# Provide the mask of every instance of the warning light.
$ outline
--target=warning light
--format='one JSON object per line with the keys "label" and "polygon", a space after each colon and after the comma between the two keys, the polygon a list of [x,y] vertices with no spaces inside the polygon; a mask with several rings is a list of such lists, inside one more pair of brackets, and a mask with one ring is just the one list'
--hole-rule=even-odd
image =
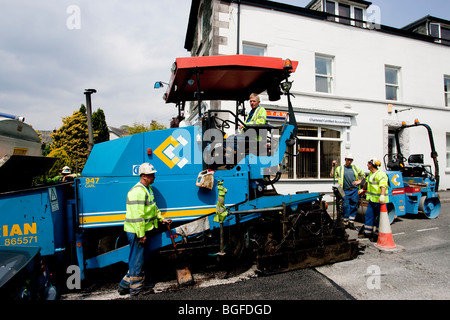
{"label": "warning light", "polygon": [[290,59],[286,59],[284,63],[283,69],[286,70],[292,70],[292,63]]}
{"label": "warning light", "polygon": [[404,120],[402,123],[402,126],[405,126],[406,124],[406,122]]}
{"label": "warning light", "polygon": [[415,124],[419,124],[419,120],[417,119],[415,119],[414,122]]}

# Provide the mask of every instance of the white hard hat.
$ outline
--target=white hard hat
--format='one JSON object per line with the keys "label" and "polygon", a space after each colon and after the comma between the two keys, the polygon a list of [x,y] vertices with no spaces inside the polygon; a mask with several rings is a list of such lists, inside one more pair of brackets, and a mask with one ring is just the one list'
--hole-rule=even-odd
{"label": "white hard hat", "polygon": [[146,174],[150,174],[155,173],[157,172],[153,166],[149,163],[144,163],[140,165],[139,170],[139,175]]}
{"label": "white hard hat", "polygon": [[345,158],[346,159],[350,159],[354,160],[354,157],[352,153],[348,153]]}
{"label": "white hard hat", "polygon": [[70,167],[66,166],[63,167],[61,172],[65,174],[71,174],[71,170]]}

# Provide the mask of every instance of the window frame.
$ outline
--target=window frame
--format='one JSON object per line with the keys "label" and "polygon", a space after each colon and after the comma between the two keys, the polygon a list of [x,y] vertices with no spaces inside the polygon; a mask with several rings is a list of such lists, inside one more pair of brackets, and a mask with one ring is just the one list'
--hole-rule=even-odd
{"label": "window frame", "polygon": [[[450,28],[441,25],[440,30],[440,36],[439,43],[446,44],[446,45],[450,45]],[[445,32],[442,31],[446,30],[445,31]]]}
{"label": "window frame", "polygon": [[[325,55],[321,54],[315,54],[315,69],[314,67],[315,73],[315,92],[323,93],[328,94],[333,94],[334,92],[334,85],[335,81],[334,72],[334,62],[335,58],[332,56]],[[317,73],[317,58],[322,59],[329,60],[330,62],[330,69],[329,67],[330,74],[325,74]],[[328,89],[326,92],[318,90],[317,81],[318,78],[326,79],[327,81],[327,85]]]}
{"label": "window frame", "polygon": [[[367,20],[365,18],[365,12],[364,8],[354,6],[353,9],[353,19],[357,19],[362,21],[358,21],[354,20],[352,21],[356,27],[360,27],[362,28],[366,26],[365,22],[363,21]],[[356,9],[361,10],[361,19],[357,18],[356,17]]]}
{"label": "window frame", "polygon": [[[437,41],[440,42],[441,34],[441,25],[439,23],[431,22],[430,22],[428,27],[429,29],[429,34],[432,38],[433,37],[440,39]],[[438,34],[437,35],[433,35],[432,28],[434,25],[435,27],[436,25]]]}
{"label": "window frame", "polygon": [[[389,65],[385,65],[385,69],[384,67],[385,73],[385,99],[389,101],[400,101],[400,86],[401,88],[400,81],[400,77],[401,67]],[[391,70],[395,70],[397,83],[389,83],[387,77],[386,78],[388,69]],[[388,87],[391,88],[395,88],[395,99],[392,99],[388,98]]]}
{"label": "window frame", "polygon": [[[344,24],[349,25],[360,27],[366,27],[366,9],[362,7],[353,4],[341,3],[337,1],[330,0],[326,0],[324,3],[325,7],[323,11],[329,14],[333,14],[335,17],[329,17],[328,21],[333,21]],[[340,7],[342,6],[348,6],[350,9],[350,17],[343,17],[341,22]],[[355,8],[362,11],[362,22],[354,20],[356,15],[355,14]],[[328,3],[332,3],[334,7],[334,12],[328,11]],[[348,20],[350,22],[343,22]]]}
{"label": "window frame", "polygon": [[[444,75],[444,91],[445,105],[446,107],[450,107],[450,75]],[[447,86],[446,84],[447,82]]]}
{"label": "window frame", "polygon": [[[323,142],[334,142],[338,143],[338,158],[340,158],[342,153],[345,133],[346,129],[343,127],[323,126],[316,126],[309,124],[298,124],[299,132],[301,128],[311,128],[317,130],[317,136],[312,136],[298,135],[294,146],[288,147],[288,154],[291,153],[288,157],[288,162],[286,163],[287,171],[282,175],[281,179],[290,181],[313,180],[321,181],[331,179],[329,172],[329,170],[322,170],[322,162],[324,161],[321,157]],[[315,175],[314,177],[298,177],[298,168],[297,157],[292,156],[292,154],[297,154],[299,147],[299,141],[316,142],[317,156],[316,160],[317,164]],[[339,134],[339,138],[331,138],[322,136],[323,129],[326,129],[335,131]],[[329,161],[330,170],[332,161]]]}
{"label": "window frame", "polygon": [[[266,56],[267,49],[267,45],[250,42],[243,41],[242,44],[242,53],[246,55],[262,56]],[[250,48],[254,49],[261,50],[262,55],[256,55],[246,52],[246,48]]]}
{"label": "window frame", "polygon": [[[338,22],[343,24],[350,25],[351,25],[352,21],[352,6],[348,4],[340,3],[338,3]],[[343,10],[347,10],[348,7],[348,17],[342,14],[344,13]]]}
{"label": "window frame", "polygon": [[197,40],[197,44],[198,48],[200,48],[203,40],[203,25],[204,21],[203,10],[203,4],[199,9],[197,19],[197,35],[198,33]]}
{"label": "window frame", "polygon": [[448,131],[446,134],[446,172],[450,172],[450,134]]}

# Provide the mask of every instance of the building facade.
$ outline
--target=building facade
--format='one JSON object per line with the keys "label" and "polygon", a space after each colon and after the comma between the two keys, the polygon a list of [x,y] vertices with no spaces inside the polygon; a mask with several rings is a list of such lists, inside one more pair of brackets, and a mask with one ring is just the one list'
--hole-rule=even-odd
{"label": "building facade", "polygon": [[[190,16],[186,34],[185,47],[193,56],[246,54],[279,57],[299,61],[298,69],[291,77],[294,108],[298,125],[298,142],[289,150],[297,156],[288,156],[285,171],[276,189],[280,192],[289,192],[293,187],[314,192],[329,192],[333,180],[330,176],[331,164],[334,159],[342,163],[346,154],[353,153],[356,165],[367,171],[367,160],[375,156],[382,161],[386,154],[395,152],[396,148],[392,132],[403,123],[412,124],[416,119],[432,127],[440,169],[440,190],[450,189],[450,60],[450,21],[428,16],[401,29],[393,28],[379,23],[376,10],[366,1],[338,1],[314,0],[304,8],[268,1],[192,0]],[[402,153],[407,157],[412,154],[424,154],[424,162],[432,167],[431,150],[426,130],[419,127],[405,130],[401,137]],[[287,109],[284,100],[272,102],[262,94],[262,104],[268,111],[268,120],[275,125],[284,121]],[[219,107],[234,110],[235,106],[223,104]],[[187,116],[194,117],[187,109]]]}

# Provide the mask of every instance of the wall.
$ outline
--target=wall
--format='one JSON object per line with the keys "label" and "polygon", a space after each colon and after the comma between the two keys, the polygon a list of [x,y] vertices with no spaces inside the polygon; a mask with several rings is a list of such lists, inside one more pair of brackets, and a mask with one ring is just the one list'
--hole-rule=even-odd
{"label": "wall", "polygon": [[[363,29],[297,15],[243,5],[241,5],[240,29],[240,41],[267,46],[265,55],[290,59],[299,61],[299,66],[293,77],[293,104],[295,108],[319,113],[343,115],[351,114],[353,124],[347,129],[350,133],[350,141],[343,142],[341,153],[342,159],[349,150],[356,155],[355,163],[365,170],[367,161],[372,155],[382,159],[387,152],[388,126],[399,126],[403,120],[410,124],[417,118],[422,122],[431,125],[440,163],[441,189],[450,189],[450,172],[446,172],[446,132],[450,132],[448,124],[450,108],[445,106],[443,81],[444,75],[450,75],[450,65],[448,61],[450,47],[368,29]],[[237,32],[237,4],[232,4],[228,7],[222,4],[218,16],[220,28],[217,33],[222,44],[218,44],[218,54],[236,54]],[[332,94],[315,93],[315,53],[334,57],[334,84]],[[427,132],[424,128],[412,128],[404,137],[405,145],[401,150],[413,153],[424,153],[426,163],[432,164]],[[385,101],[385,64],[400,67],[400,101]],[[306,185],[309,191],[329,191],[332,180],[324,181],[313,181],[305,180],[287,181],[277,185],[277,189],[289,189],[296,185]],[[392,104],[392,112],[388,112],[388,104]],[[267,99],[263,96],[263,103],[267,103]],[[277,105],[286,106],[283,101]]]}

